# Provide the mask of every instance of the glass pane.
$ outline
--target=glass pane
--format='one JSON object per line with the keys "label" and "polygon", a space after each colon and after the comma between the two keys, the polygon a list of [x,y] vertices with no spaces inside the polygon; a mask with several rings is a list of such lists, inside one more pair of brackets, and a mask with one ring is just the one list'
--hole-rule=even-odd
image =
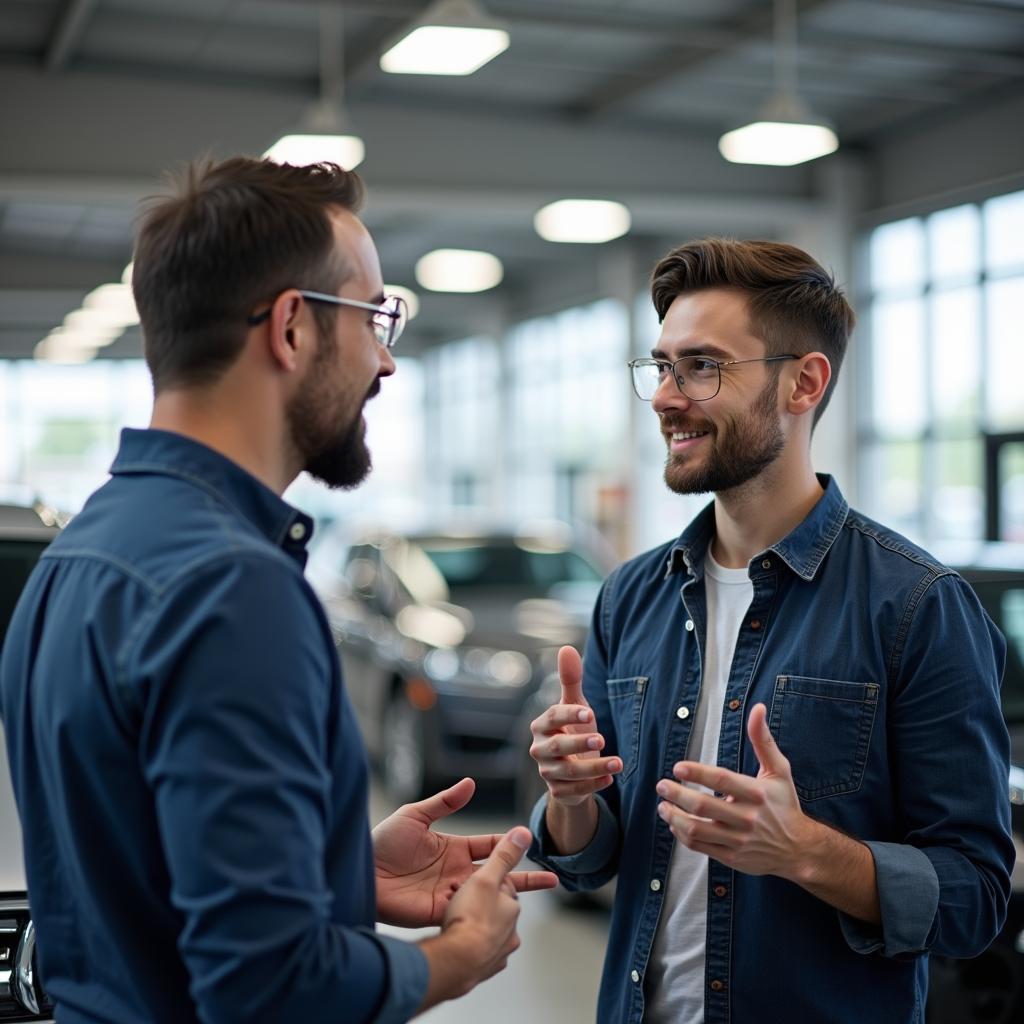
{"label": "glass pane", "polygon": [[978,208],[973,205],[964,205],[936,213],[928,218],[927,225],[931,276],[938,282],[977,276],[980,268],[980,220]]}
{"label": "glass pane", "polygon": [[985,244],[986,266],[990,269],[1010,268],[1024,266],[1024,190],[990,200],[984,204]]}
{"label": "glass pane", "polygon": [[925,277],[925,235],[922,221],[916,217],[880,226],[872,232],[870,242],[870,275],[872,289],[877,292],[891,291],[922,284]]}
{"label": "glass pane", "polygon": [[921,298],[899,300],[877,301],[873,309],[872,324],[872,394],[873,424],[878,432],[890,436],[915,434],[924,429],[926,418],[926,359],[924,339],[924,304]]}
{"label": "glass pane", "polygon": [[1019,428],[1024,426],[1024,277],[990,283],[986,290],[988,345],[986,373],[987,381],[987,414],[990,425],[996,429]]}
{"label": "glass pane", "polygon": [[976,286],[934,293],[931,299],[930,316],[932,347],[931,363],[935,417],[938,424],[975,427],[980,413],[981,359],[979,340],[980,292]]}
{"label": "glass pane", "polygon": [[913,539],[921,539],[922,487],[922,446],[920,442],[894,442],[872,445],[868,451],[866,461],[867,477],[865,490],[868,514]]}
{"label": "glass pane", "polygon": [[935,445],[934,454],[936,460],[935,473],[937,485],[931,500],[932,528],[935,537],[941,539],[974,540],[983,537],[984,525],[983,449],[979,440],[941,442]]}
{"label": "glass pane", "polygon": [[1002,446],[999,454],[1000,506],[1000,539],[1008,541],[1024,542],[1024,443],[1012,443]]}

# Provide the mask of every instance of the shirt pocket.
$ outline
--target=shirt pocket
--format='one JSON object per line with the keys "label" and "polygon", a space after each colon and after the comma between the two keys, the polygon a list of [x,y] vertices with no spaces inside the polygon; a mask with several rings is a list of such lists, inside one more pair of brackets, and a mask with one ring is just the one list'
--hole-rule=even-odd
{"label": "shirt pocket", "polygon": [[638,762],[638,750],[642,708],[648,677],[628,677],[619,679],[609,679],[606,683],[610,713],[615,729],[618,742],[617,752],[623,763],[622,771],[617,776],[619,781],[624,782],[633,774]]}
{"label": "shirt pocket", "polygon": [[863,778],[880,689],[877,683],[843,681],[791,675],[779,675],[776,681],[769,721],[769,725],[776,742],[790,762],[795,786],[800,799],[805,802],[855,792],[860,786]]}

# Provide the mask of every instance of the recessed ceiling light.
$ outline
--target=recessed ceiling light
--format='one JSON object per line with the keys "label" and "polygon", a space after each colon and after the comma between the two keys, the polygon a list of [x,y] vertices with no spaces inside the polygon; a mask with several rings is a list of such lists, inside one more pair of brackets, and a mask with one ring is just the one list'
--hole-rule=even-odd
{"label": "recessed ceiling light", "polygon": [[66,364],[79,364],[87,362],[94,358],[96,354],[96,347],[91,347],[65,336],[63,332],[57,331],[50,334],[35,346],[34,355],[37,360],[48,362]]}
{"label": "recessed ceiling light", "polygon": [[629,230],[631,222],[630,214],[627,208],[616,201],[567,199],[550,203],[537,212],[534,218],[534,226],[540,236],[548,241],[574,243],[603,243],[622,236]]}
{"label": "recessed ceiling light", "polygon": [[462,76],[471,74],[504,51],[509,46],[509,35],[502,25],[487,16],[475,0],[439,0],[414,22],[412,28],[380,57],[380,67],[387,73]]}
{"label": "recessed ceiling light", "polygon": [[425,255],[415,265],[415,276],[421,286],[431,291],[469,293],[484,291],[496,286],[503,279],[503,266],[497,257],[489,253],[475,250],[439,249]]}

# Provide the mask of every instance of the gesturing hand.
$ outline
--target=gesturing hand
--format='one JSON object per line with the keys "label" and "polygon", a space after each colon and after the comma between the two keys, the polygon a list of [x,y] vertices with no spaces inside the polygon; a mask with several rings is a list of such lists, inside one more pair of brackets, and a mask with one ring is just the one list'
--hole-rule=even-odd
{"label": "gesturing hand", "polygon": [[582,662],[579,654],[572,646],[559,649],[558,667],[562,688],[560,703],[551,707],[531,723],[533,741],[529,752],[537,763],[539,773],[546,784],[551,798],[567,807],[583,803],[595,792],[612,784],[612,775],[622,770],[622,761],[615,757],[601,757],[600,752],[604,746],[604,738],[595,731],[594,716],[582,692]]}
{"label": "gesturing hand", "polygon": [[[776,745],[767,724],[765,704],[759,703],[752,708],[746,728],[760,766],[756,779],[723,768],[687,761],[676,764],[672,772],[679,783],[663,778],[655,787],[663,800],[658,806],[658,815],[668,823],[677,840],[690,849],[702,853],[726,865],[752,875],[770,874],[795,878],[804,850],[817,825],[802,812],[788,761]],[[695,790],[685,783],[707,787],[712,793]]]}
{"label": "gesturing hand", "polygon": [[[489,857],[501,839],[500,835],[457,836],[430,831],[433,823],[465,807],[473,796],[476,784],[467,777],[450,788],[424,800],[402,806],[373,829],[378,919],[385,923],[406,927],[421,927],[440,924],[453,894],[477,869],[475,862]],[[558,882],[555,875],[543,871],[522,871],[508,876],[516,892],[552,888]]]}

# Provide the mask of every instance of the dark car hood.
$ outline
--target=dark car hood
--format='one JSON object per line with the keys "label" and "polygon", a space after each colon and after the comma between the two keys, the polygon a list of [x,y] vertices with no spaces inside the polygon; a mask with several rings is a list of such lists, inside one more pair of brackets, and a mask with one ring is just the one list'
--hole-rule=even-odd
{"label": "dark car hood", "polygon": [[467,646],[517,650],[529,655],[544,649],[565,644],[579,645],[586,636],[595,588],[587,586],[587,595],[576,585],[562,585],[551,590],[546,597],[538,597],[535,592],[492,590],[452,591],[451,604],[468,612],[471,623],[463,643]]}

